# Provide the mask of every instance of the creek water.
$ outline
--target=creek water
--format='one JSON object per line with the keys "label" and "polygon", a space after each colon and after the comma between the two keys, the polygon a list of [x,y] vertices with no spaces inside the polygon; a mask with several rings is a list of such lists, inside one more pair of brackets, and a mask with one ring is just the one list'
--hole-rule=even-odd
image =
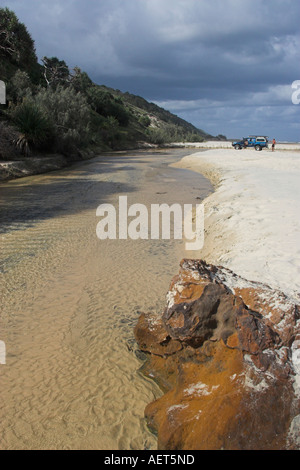
{"label": "creek water", "polygon": [[0,449],[102,449],[107,450],[156,449],[156,439],[147,428],[144,418],[144,407],[162,393],[154,382],[146,380],[138,371],[142,365],[134,338],[133,330],[141,311],[163,311],[166,293],[172,278],[178,271],[180,258],[192,256],[181,240],[99,240],[96,235],[97,218],[96,209],[100,204],[109,203],[117,207],[120,194],[128,196],[128,204],[141,203],[150,208],[150,204],[199,203],[212,189],[208,180],[193,172],[171,168],[170,164],[193,151],[173,150],[114,153],[76,164],[65,170],[15,180],[0,185],[1,247],[1,289],[0,342],[6,346],[6,364],[0,365]]}

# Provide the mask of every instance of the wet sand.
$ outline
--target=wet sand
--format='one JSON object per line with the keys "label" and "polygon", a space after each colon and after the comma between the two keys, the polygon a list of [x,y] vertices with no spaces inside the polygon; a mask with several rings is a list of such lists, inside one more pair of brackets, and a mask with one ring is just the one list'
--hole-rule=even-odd
{"label": "wet sand", "polygon": [[109,155],[76,165],[66,170],[12,181],[1,185],[1,292],[0,339],[6,346],[6,365],[0,365],[0,449],[156,449],[156,438],[148,430],[143,416],[145,406],[162,393],[154,383],[146,380],[138,371],[142,364],[133,335],[133,328],[141,311],[160,311],[164,308],[166,291],[182,257],[194,255],[184,251],[184,241],[152,240],[99,240],[96,236],[96,207],[104,202],[117,205],[119,195],[127,195],[129,204],[142,203],[148,206],[152,203],[199,203],[212,189],[210,182],[193,172],[171,168],[169,164],[192,152],[188,150],[167,150],[160,152],[137,152]]}

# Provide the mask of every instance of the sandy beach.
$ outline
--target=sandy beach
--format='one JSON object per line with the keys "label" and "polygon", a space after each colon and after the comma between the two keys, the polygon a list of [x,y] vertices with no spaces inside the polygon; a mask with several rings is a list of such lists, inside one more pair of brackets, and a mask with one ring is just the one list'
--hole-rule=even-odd
{"label": "sandy beach", "polygon": [[250,281],[260,281],[284,292],[298,303],[300,298],[300,219],[299,215],[300,199],[299,179],[300,175],[300,152],[278,150],[274,152],[268,151],[256,152],[252,149],[237,151],[233,149],[217,149],[199,152],[184,158],[173,166],[194,170],[209,178],[215,186],[215,192],[205,200],[205,240],[203,249],[199,253],[199,257],[211,263],[224,266]]}
{"label": "sandy beach", "polygon": [[[169,147],[188,148],[211,149],[232,149],[232,141],[206,141],[204,142],[185,142],[173,143],[169,145],[165,145],[166,147],[171,146]],[[284,150],[289,151],[300,150],[300,143],[298,142],[290,143],[292,142],[277,142],[276,147],[277,150]],[[241,139],[236,139],[239,140]]]}

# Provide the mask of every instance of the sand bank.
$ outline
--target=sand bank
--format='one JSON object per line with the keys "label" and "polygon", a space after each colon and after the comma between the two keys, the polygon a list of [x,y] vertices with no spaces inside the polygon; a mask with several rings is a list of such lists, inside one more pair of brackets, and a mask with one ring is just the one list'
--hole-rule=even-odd
{"label": "sand bank", "polygon": [[194,170],[211,179],[217,190],[205,200],[205,241],[203,249],[199,253],[199,257],[211,263],[221,265],[250,280],[267,283],[273,288],[282,290],[298,303],[300,298],[300,219],[299,215],[300,199],[300,152],[270,151],[256,152],[252,149],[237,151],[233,149],[215,149],[185,157],[173,166]]}
{"label": "sand bank", "polygon": [[[165,145],[166,147],[171,146],[169,147],[190,148],[213,149],[228,148],[232,149],[232,141],[207,141],[205,142],[185,142],[173,143],[169,145]],[[280,142],[276,144],[276,150],[300,150],[300,143]]]}
{"label": "sand bank", "polygon": [[86,151],[81,151],[76,154],[67,156],[60,154],[53,154],[45,155],[41,157],[37,156],[23,157],[23,158],[4,161],[0,161],[0,182],[46,173],[62,169],[69,167],[77,162],[88,160],[98,155],[95,152],[90,150],[84,150]]}

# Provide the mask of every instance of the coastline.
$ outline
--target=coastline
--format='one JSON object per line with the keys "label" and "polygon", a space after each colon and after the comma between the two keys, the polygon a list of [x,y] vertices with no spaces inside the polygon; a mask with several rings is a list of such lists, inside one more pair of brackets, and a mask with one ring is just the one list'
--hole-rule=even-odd
{"label": "coastline", "polygon": [[[0,160],[0,183],[24,177],[36,175],[62,169],[71,166],[75,163],[91,159],[96,157],[106,151],[102,149],[79,151],[77,155],[71,155],[67,156],[60,154],[53,154],[45,155],[41,157],[35,156],[24,158],[19,157],[11,160]],[[167,144],[161,146],[144,142],[139,142],[135,148],[122,149],[123,151],[138,150],[165,149],[198,149],[204,151],[212,149],[232,149],[232,142],[224,141],[207,141],[194,143],[182,142]],[[276,147],[280,150],[289,151],[300,151],[300,143],[278,143]],[[217,173],[213,167],[210,172],[207,165],[205,169],[206,175],[211,181],[213,185],[217,184],[219,180]]]}
{"label": "coastline", "polygon": [[198,256],[210,263],[224,266],[250,281],[264,282],[273,288],[281,290],[298,302],[300,297],[300,252],[299,248],[300,224],[297,207],[300,203],[300,190],[297,182],[300,176],[300,156],[299,152],[270,151],[256,152],[251,149],[239,152],[233,149],[216,149],[187,156],[171,166],[197,171],[210,179],[216,191],[205,199],[205,237],[204,246]]}

